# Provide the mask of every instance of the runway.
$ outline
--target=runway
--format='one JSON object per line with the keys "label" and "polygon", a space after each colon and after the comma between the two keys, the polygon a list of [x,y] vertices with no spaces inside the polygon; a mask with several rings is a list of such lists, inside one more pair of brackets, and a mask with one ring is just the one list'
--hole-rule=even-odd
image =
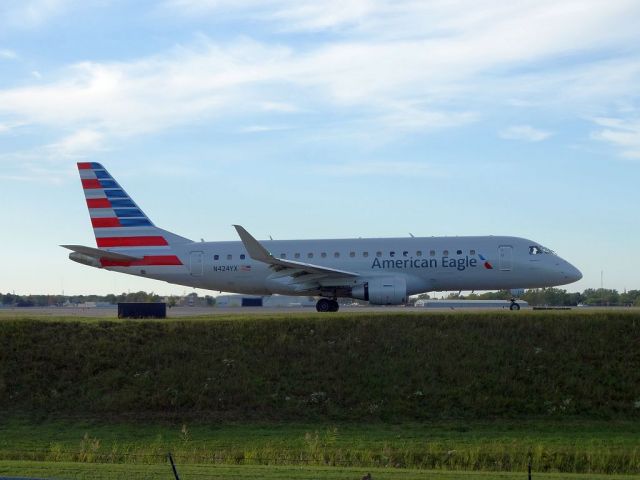
{"label": "runway", "polygon": [[[307,314],[317,314],[314,307],[184,307],[167,308],[167,318],[175,318],[201,316],[216,316],[251,315],[260,316],[288,314],[294,315]],[[0,308],[0,318],[13,318],[37,316],[62,317],[80,317],[117,318],[117,305],[112,307],[52,307]],[[485,312],[510,311],[506,308],[474,308],[470,307],[456,308],[430,308],[406,306],[341,306],[339,313],[355,314],[360,313],[402,313],[425,314],[432,312]],[[571,307],[571,311],[591,312],[612,310],[637,311],[638,307]],[[529,306],[520,311],[533,310]],[[331,312],[322,315],[332,316]]]}
{"label": "runway", "polygon": [[[316,314],[315,307],[173,307],[167,309],[167,318],[175,318],[197,316],[258,315],[289,314]],[[10,316],[14,317],[25,316],[78,317],[96,317],[113,318],[117,317],[117,305],[112,307],[37,307],[15,308],[0,308],[0,318]],[[427,309],[400,306],[360,307],[353,307],[345,306],[340,308],[340,313],[405,312],[425,312]],[[326,316],[332,313],[325,313]],[[428,309],[430,311],[435,309]]]}

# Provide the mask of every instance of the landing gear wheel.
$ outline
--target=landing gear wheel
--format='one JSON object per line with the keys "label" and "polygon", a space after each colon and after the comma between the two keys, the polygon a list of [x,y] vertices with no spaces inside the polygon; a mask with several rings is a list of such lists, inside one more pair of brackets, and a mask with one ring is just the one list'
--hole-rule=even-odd
{"label": "landing gear wheel", "polygon": [[339,309],[339,305],[337,301],[335,300],[331,300],[330,303],[330,311],[333,312],[337,312]]}
{"label": "landing gear wheel", "polygon": [[332,300],[325,298],[321,298],[316,305],[316,310],[321,313],[328,312],[337,312],[339,308],[339,304],[336,300]]}
{"label": "landing gear wheel", "polygon": [[510,306],[510,310],[515,311],[519,311],[520,309],[520,305],[518,303],[514,302],[512,302]]}
{"label": "landing gear wheel", "polygon": [[322,298],[317,302],[316,307],[317,312],[321,312],[322,313],[331,311],[331,303],[330,299]]}

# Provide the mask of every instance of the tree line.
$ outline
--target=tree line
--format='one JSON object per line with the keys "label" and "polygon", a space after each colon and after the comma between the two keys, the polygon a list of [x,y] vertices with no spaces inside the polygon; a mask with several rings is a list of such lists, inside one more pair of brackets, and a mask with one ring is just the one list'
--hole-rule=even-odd
{"label": "tree line", "polygon": [[[620,293],[614,289],[595,289],[591,288],[587,289],[582,292],[568,292],[567,290],[556,288],[527,289],[519,298],[526,301],[531,305],[566,306],[589,305],[590,306],[640,306],[640,290],[631,290]],[[447,299],[488,300],[499,300],[501,299],[508,300],[514,297],[509,290],[501,290],[496,292],[488,292],[480,294],[473,293],[466,295],[456,293],[448,294]]]}
{"label": "tree line", "polygon": [[[84,304],[90,302],[111,304],[115,304],[125,302],[134,302],[155,303],[167,300],[170,305],[176,305],[181,297],[177,296],[164,297],[152,292],[139,291],[118,294],[96,295],[19,295],[11,293],[4,294],[0,293],[0,303],[6,307],[49,307]],[[215,304],[215,297],[207,295],[203,298],[207,305],[211,305]],[[197,298],[197,294],[193,293],[188,295]]]}
{"label": "tree line", "polygon": [[[621,293],[614,289],[587,289],[582,292],[569,292],[563,289],[553,288],[528,289],[519,298],[526,301],[531,305],[568,306],[576,306],[580,304],[595,306],[640,306],[640,290],[632,290]],[[73,305],[82,304],[88,302],[115,304],[122,302],[154,302],[167,301],[170,306],[177,305],[182,297],[176,296],[163,297],[153,292],[138,291],[128,293],[100,295],[18,295],[10,293],[0,294],[0,303],[6,307],[39,307]],[[467,294],[451,293],[445,298],[449,299],[486,300],[510,300],[513,296],[509,290],[501,290],[496,292],[474,293]],[[215,297],[207,295],[200,301],[209,306],[215,305]],[[428,294],[422,294],[415,299],[426,299],[430,298]],[[194,292],[188,295],[198,298]]]}

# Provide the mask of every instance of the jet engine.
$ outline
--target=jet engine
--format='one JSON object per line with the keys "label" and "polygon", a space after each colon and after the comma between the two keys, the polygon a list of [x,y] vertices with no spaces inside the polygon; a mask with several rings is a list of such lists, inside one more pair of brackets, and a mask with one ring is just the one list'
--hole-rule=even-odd
{"label": "jet engine", "polygon": [[351,295],[354,298],[364,300],[374,305],[397,305],[406,303],[407,296],[406,279],[401,276],[391,276],[389,277],[374,277],[363,283],[352,288]]}

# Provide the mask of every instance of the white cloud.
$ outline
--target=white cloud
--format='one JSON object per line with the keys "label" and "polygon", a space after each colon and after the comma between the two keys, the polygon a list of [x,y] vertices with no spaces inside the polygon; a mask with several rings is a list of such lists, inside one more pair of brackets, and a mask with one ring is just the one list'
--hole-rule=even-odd
{"label": "white cloud", "polygon": [[279,6],[271,16],[273,20],[291,30],[318,31],[356,25],[366,18],[369,14],[374,12],[375,6],[373,1],[367,0],[352,0],[348,1],[338,0],[327,0],[322,2],[308,1],[294,2],[279,2]]}
{"label": "white cloud", "polygon": [[3,123],[0,123],[0,134],[2,134],[10,132],[24,125],[24,123],[20,122],[7,122]]}
{"label": "white cloud", "polygon": [[[438,54],[438,45],[429,45],[423,41],[386,44],[343,43],[321,47],[309,52],[295,52],[287,48],[243,40],[224,47],[205,41],[189,48],[181,47],[166,53],[129,62],[94,63],[88,62],[73,65],[61,72],[59,80],[30,86],[0,90],[0,112],[35,124],[79,128],[84,125],[109,134],[130,135],[156,131],[178,124],[192,122],[230,112],[237,114],[260,111],[285,114],[332,109],[365,109],[387,127],[407,130],[460,125],[474,120],[478,116],[472,110],[454,106],[485,83],[474,84],[470,64],[464,56],[456,60],[447,56],[447,46]],[[473,98],[469,104],[478,104]]]}
{"label": "white cloud", "polygon": [[72,0],[10,0],[0,5],[0,25],[19,29],[32,28],[40,26],[54,17],[62,13],[65,9],[71,5]]}
{"label": "white cloud", "polygon": [[288,0],[166,0],[163,5],[170,10],[184,16],[221,15],[240,15],[277,24],[280,28],[291,31],[319,31],[353,25],[365,19],[369,14],[381,12],[380,3],[369,0],[327,0],[320,2],[309,0],[292,1]]}
{"label": "white cloud", "polygon": [[41,178],[32,176],[24,175],[14,175],[0,174],[0,180],[8,181],[13,182],[15,181],[20,182],[27,182],[46,183],[50,183],[45,181]]}
{"label": "white cloud", "polygon": [[156,131],[174,125],[197,120],[203,116],[211,115],[232,107],[242,109],[253,108],[258,103],[252,94],[240,96],[239,89],[249,84],[258,84],[277,75],[277,66],[271,66],[287,51],[280,48],[267,49],[254,42],[240,42],[226,49],[210,44],[199,44],[191,49],[177,48],[162,56],[154,56],[127,63],[96,63],[86,62],[74,65],[62,72],[62,78],[54,82],[0,91],[0,113],[19,117],[36,124],[77,128],[87,124],[91,129],[117,135],[130,135]]}
{"label": "white cloud", "polygon": [[0,174],[0,180],[9,181],[14,181],[30,183],[47,184],[59,185],[72,176],[77,176],[77,171],[73,168],[44,168],[34,163],[38,158],[29,159],[27,155],[14,155],[15,162],[8,167],[3,165],[3,170]]}
{"label": "white cloud", "polygon": [[18,58],[18,56],[16,52],[12,50],[8,49],[0,49],[0,59],[13,60]]}
{"label": "white cloud", "polygon": [[244,127],[240,129],[240,133],[259,133],[275,131],[279,131],[288,130],[292,128],[288,126],[282,125],[252,125],[250,126]]}
{"label": "white cloud", "polygon": [[[496,105],[544,106],[553,103],[579,109],[624,96],[637,95],[640,83],[640,61],[631,54],[599,61],[557,61],[592,52],[635,44],[640,4],[630,0],[569,0],[559,3],[549,0],[526,0],[507,6],[497,0],[438,2],[401,2],[362,0],[319,3],[308,0],[290,1],[172,0],[163,5],[173,14],[197,15],[233,13],[245,14],[280,30],[330,31],[321,41],[284,46],[273,41],[258,42],[243,37],[217,44],[202,35],[196,42],[154,55],[126,61],[77,63],[47,74],[30,85],[0,90],[0,117],[62,130],[93,132],[94,139],[86,139],[85,149],[104,147],[117,138],[161,131],[180,124],[205,123],[223,126],[230,117],[241,118],[255,131],[271,125],[292,125],[294,115],[315,115],[314,130],[331,129],[338,121],[353,134],[384,131],[386,136],[420,133],[472,123]],[[519,124],[499,133],[504,137],[539,142],[551,133]],[[26,3],[30,8],[43,3],[50,12],[62,10],[70,2],[36,0]],[[56,141],[58,152],[73,152],[81,137]]]}
{"label": "white cloud", "polygon": [[265,101],[260,103],[260,107],[265,111],[270,112],[274,112],[293,113],[301,111],[296,105],[290,103],[270,101]]}
{"label": "white cloud", "polygon": [[592,138],[610,143],[621,151],[621,156],[625,158],[636,160],[640,160],[640,118],[624,119],[603,117],[594,119],[595,123],[604,128],[592,134]]}
{"label": "white cloud", "polygon": [[52,157],[69,157],[78,158],[101,149],[104,137],[100,132],[88,129],[81,129],[69,135],[54,143],[47,146],[46,149],[50,152]]}
{"label": "white cloud", "polygon": [[[91,154],[105,150],[104,143],[104,135],[99,132],[89,129],[80,129],[62,137],[58,141],[21,150],[0,154],[0,162],[5,170],[19,168],[19,172],[29,169],[30,177],[36,176],[58,178],[61,166],[57,167],[55,176],[47,165],[56,164],[62,165],[61,160],[67,165],[70,158],[79,160]],[[14,128],[22,125],[9,125],[9,128]],[[0,135],[4,126],[0,124]]]}
{"label": "white cloud", "polygon": [[[507,49],[532,50],[553,46],[553,40],[562,40],[558,48],[563,48],[567,41],[575,42],[574,46],[593,44],[594,40],[589,38],[588,32],[601,37],[615,38],[635,31],[635,21],[632,14],[638,12],[638,4],[633,0],[566,0],[560,3],[554,0],[524,0],[507,4],[500,0],[461,0],[417,2],[413,0],[329,0],[322,2],[311,0],[165,0],[164,5],[172,14],[198,18],[208,15],[216,19],[223,15],[236,15],[256,21],[276,25],[279,29],[289,31],[337,31],[365,37],[388,38],[446,38],[451,36],[502,39],[495,44],[499,52]],[[528,38],[535,41],[524,44],[511,42]],[[487,49],[484,54],[490,56],[493,52]],[[471,43],[467,48],[475,49]],[[611,28],[613,22],[617,28]]]}
{"label": "white cloud", "polygon": [[447,176],[447,172],[442,169],[425,162],[401,161],[351,161],[353,162],[330,164],[324,164],[313,169],[313,173],[320,173],[327,175],[342,177],[357,176],[391,176],[414,177],[418,176],[439,177]]}
{"label": "white cloud", "polygon": [[387,113],[378,118],[386,128],[393,130],[404,132],[411,131],[426,131],[435,129],[462,126],[478,119],[477,113],[466,111],[459,112],[455,111],[438,111],[427,105],[411,102],[393,102],[385,105]]}
{"label": "white cloud", "polygon": [[527,125],[515,125],[502,130],[498,133],[501,138],[512,140],[520,140],[530,142],[538,142],[549,138],[553,133],[541,130],[540,130]]}

